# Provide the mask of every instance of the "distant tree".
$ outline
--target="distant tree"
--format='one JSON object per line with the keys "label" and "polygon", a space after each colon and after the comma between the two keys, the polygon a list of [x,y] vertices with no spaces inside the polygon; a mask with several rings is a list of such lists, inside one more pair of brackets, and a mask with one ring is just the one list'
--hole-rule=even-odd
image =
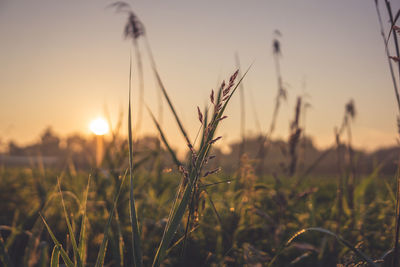
{"label": "distant tree", "polygon": [[8,144],[8,154],[14,156],[24,155],[23,154],[23,149],[18,146],[14,141],[10,141]]}
{"label": "distant tree", "polygon": [[41,137],[40,152],[42,155],[51,156],[59,155],[60,153],[60,148],[59,146],[60,142],[60,138],[54,134],[54,133],[51,127],[47,127]]}

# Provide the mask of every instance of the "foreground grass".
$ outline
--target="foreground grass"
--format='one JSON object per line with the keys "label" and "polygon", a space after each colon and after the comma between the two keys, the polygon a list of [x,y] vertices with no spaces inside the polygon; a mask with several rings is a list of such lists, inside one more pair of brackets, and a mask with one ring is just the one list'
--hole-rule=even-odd
{"label": "foreground grass", "polygon": [[[282,179],[282,183],[272,177],[257,177],[253,174],[251,162],[247,162],[241,170],[243,176],[235,182],[206,186],[209,199],[204,192],[200,197],[196,219],[186,243],[185,254],[181,256],[182,242],[175,244],[185,234],[186,216],[178,227],[177,232],[163,262],[164,266],[175,266],[181,263],[192,266],[242,266],[246,264],[266,264],[274,258],[274,266],[288,266],[291,262],[297,266],[314,266],[323,265],[334,266],[338,263],[356,263],[362,260],[348,247],[338,245],[334,238],[311,232],[298,237],[281,251],[282,246],[300,229],[317,226],[335,231],[337,227],[336,216],[336,180],[320,177],[311,177],[300,188],[291,188],[289,180]],[[35,266],[33,259],[38,263],[42,261],[49,263],[53,242],[41,225],[39,233],[35,228],[39,217],[38,213],[42,197],[35,188],[37,181],[34,171],[15,169],[2,170],[0,187],[1,233],[9,260],[15,266]],[[356,187],[356,225],[351,225],[351,212],[345,209],[338,233],[348,242],[373,259],[379,259],[390,249],[393,239],[395,204],[393,197],[394,185],[390,183],[392,177],[382,177],[376,173],[369,177],[364,177]],[[145,266],[151,265],[163,232],[169,211],[173,204],[173,197],[179,185],[180,174],[176,172],[165,173],[159,178],[157,173],[143,172],[137,174],[134,184],[136,202],[143,246],[143,262]],[[113,198],[120,185],[101,173],[92,176],[87,203],[87,248],[85,252],[86,266],[94,265],[104,234],[104,227],[113,205]],[[105,263],[115,266],[132,265],[129,211],[129,183],[124,183],[121,188],[121,194],[112,221]],[[59,195],[51,197],[57,183],[55,179],[42,179],[41,184],[47,194],[46,199],[52,203],[43,205],[42,211],[56,238],[63,244],[68,255],[73,259],[73,249],[65,220]],[[63,195],[75,234],[79,236],[82,215],[81,204],[83,200],[89,173],[78,173],[75,177],[67,173],[61,179]],[[206,176],[203,184],[212,184],[227,178],[224,174]],[[36,231],[38,242],[33,249],[29,247]],[[60,173],[49,170],[46,175],[54,178]]]}

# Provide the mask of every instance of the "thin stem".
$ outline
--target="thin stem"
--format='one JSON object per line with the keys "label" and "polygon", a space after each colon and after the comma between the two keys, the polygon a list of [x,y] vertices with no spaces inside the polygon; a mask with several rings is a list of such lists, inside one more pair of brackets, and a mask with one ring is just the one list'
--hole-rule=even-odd
{"label": "thin stem", "polygon": [[[378,2],[379,1],[375,0],[375,3],[377,14],[380,27],[380,32],[384,42],[385,51],[388,62],[390,72],[392,79],[394,90],[398,106],[398,109],[400,113],[400,96],[398,90],[397,83],[394,72],[391,59],[390,58],[390,54],[386,41],[383,24],[381,15],[379,7]],[[393,34],[394,36],[397,34]],[[397,41],[397,36],[396,39]]]}

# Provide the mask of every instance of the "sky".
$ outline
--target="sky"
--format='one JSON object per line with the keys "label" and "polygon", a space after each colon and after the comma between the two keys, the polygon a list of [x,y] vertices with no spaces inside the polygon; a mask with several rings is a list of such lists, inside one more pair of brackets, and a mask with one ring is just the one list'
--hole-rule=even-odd
{"label": "sky", "polygon": [[[303,95],[311,105],[306,114],[305,133],[313,137],[318,147],[327,147],[334,142],[334,128],[340,125],[346,103],[353,98],[358,114],[353,123],[353,142],[357,147],[369,150],[397,143],[396,103],[373,0],[280,0],[216,0],[193,1],[181,0],[155,1],[130,1],[132,9],[144,25],[163,82],[192,140],[195,136],[200,125],[197,119],[197,106],[203,107],[209,102],[208,95],[223,79],[227,79],[236,70],[235,53],[239,55],[242,69],[254,63],[243,82],[246,105],[246,134],[255,136],[259,132],[254,113],[258,117],[262,133],[266,133],[271,120],[277,88],[272,45],[275,30],[279,30],[282,53],[280,61],[283,80],[288,92],[287,102],[282,103],[278,119],[277,129],[273,137],[286,139],[289,134],[289,124],[294,115],[294,106],[297,96]],[[22,145],[35,142],[46,127],[51,126],[56,133],[64,137],[74,133],[89,134],[89,123],[94,119],[108,111],[115,126],[121,110],[126,122],[128,95],[129,60],[133,50],[131,42],[122,38],[126,15],[107,7],[114,1],[94,0],[0,0],[0,139],[3,144],[13,140]],[[219,134],[223,136],[223,145],[240,139],[239,127],[240,119],[239,98],[237,93],[226,112],[229,118],[220,125]],[[145,103],[157,116],[158,110],[158,88],[150,68],[143,40],[139,40],[144,63],[145,85]],[[162,121],[167,137],[174,147],[181,148],[184,142],[164,100]],[[134,121],[137,119],[138,99],[137,73],[134,65],[133,74]],[[140,135],[157,132],[146,111]],[[393,1],[393,10],[400,9],[400,3]],[[386,11],[381,4],[381,10],[387,25]]]}

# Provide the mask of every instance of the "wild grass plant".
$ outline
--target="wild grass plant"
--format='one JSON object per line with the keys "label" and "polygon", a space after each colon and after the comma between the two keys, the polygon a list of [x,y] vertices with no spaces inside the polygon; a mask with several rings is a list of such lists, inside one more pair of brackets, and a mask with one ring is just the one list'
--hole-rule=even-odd
{"label": "wild grass plant", "polygon": [[[201,124],[202,132],[201,141],[197,151],[190,142],[188,137],[163,86],[163,92],[174,115],[184,137],[191,152],[191,158],[186,165],[181,164],[172,150],[168,149],[182,174],[182,179],[166,223],[159,247],[154,257],[153,266],[160,266],[184,216],[185,216],[187,207],[189,209],[186,228],[183,240],[184,243],[188,235],[192,220],[198,219],[198,211],[199,199],[201,192],[206,190],[200,188],[201,178],[216,173],[218,169],[205,172],[202,169],[213,156],[209,156],[212,145],[222,138],[214,136],[219,123],[226,118],[223,114],[229,101],[239,85],[235,85],[238,74],[237,70],[229,79],[228,83],[223,82],[215,95],[213,90],[210,97],[212,112],[204,117],[200,110],[198,110],[199,120]],[[58,240],[45,218],[41,215],[43,221],[54,243],[51,261],[52,266],[57,266],[59,255],[63,260],[64,264],[68,266],[85,266],[86,230],[86,206],[89,184],[88,185],[82,206],[83,214],[81,220],[80,232],[78,242],[75,236],[75,231],[65,204],[61,188],[60,181],[58,181],[59,192],[61,199],[64,215],[68,230],[68,234],[72,247],[73,257],[70,257],[62,244]],[[129,96],[128,119],[129,175],[130,179],[129,192],[129,205],[132,239],[132,258],[135,266],[143,266],[141,242],[141,236],[135,202],[134,191],[133,141],[132,136],[131,101]],[[96,260],[95,266],[103,266],[108,243],[109,241],[110,229],[118,201],[126,175],[126,173],[120,181],[103,233],[103,237]],[[169,148],[169,146],[159,125],[155,119],[154,119],[164,143]],[[131,95],[131,87],[129,87],[129,95]],[[122,259],[123,251],[123,247],[121,254]]]}

